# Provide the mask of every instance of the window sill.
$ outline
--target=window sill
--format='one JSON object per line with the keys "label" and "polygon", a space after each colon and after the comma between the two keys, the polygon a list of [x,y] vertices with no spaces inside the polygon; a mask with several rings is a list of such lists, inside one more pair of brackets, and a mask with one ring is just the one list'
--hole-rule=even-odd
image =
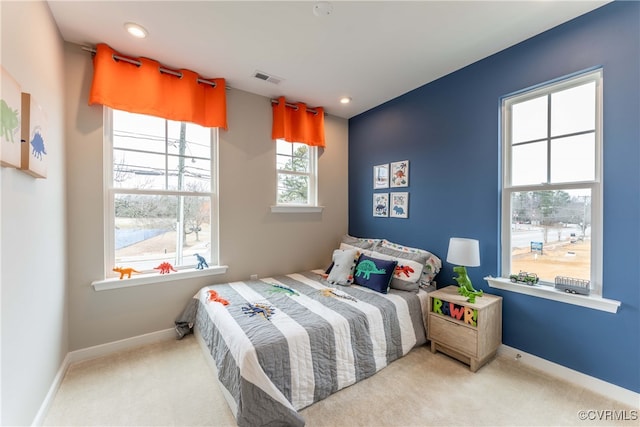
{"label": "window sill", "polygon": [[488,276],[484,278],[488,283],[490,287],[538,297],[575,305],[612,313],[616,313],[621,304],[621,302],[592,295],[588,296],[563,292],[547,286],[535,285],[529,285],[514,283],[507,279]]}
{"label": "window sill", "polygon": [[149,274],[143,274],[135,275],[130,278],[125,278],[121,280],[118,278],[109,278],[102,280],[93,281],[91,284],[95,291],[102,291],[128,287],[132,287],[150,284],[154,284],[199,277],[222,274],[226,273],[228,266],[214,266],[201,270],[192,269],[188,270],[180,270],[174,273],[164,274],[157,273]]}
{"label": "window sill", "polygon": [[272,213],[319,213],[323,211],[324,207],[322,206],[294,205],[274,205],[270,207]]}

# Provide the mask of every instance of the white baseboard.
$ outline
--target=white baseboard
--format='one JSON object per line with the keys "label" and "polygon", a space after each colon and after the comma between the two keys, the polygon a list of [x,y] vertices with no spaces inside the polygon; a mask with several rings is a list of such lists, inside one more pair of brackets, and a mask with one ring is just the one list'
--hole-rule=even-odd
{"label": "white baseboard", "polygon": [[73,351],[69,353],[70,363],[74,363],[108,355],[118,351],[125,350],[148,344],[172,339],[176,339],[176,334],[175,329],[171,328],[137,336],[104,344]]}
{"label": "white baseboard", "polygon": [[109,355],[116,352],[154,343],[172,339],[176,339],[176,334],[175,329],[171,328],[142,335],[74,351],[67,353],[57,373],[41,406],[32,423],[32,426],[41,426],[66,373],[69,367],[73,364],[82,361],[92,359]]}
{"label": "white baseboard", "polygon": [[616,400],[634,408],[640,408],[640,394],[574,370],[520,350],[503,344],[498,349],[498,354],[515,359],[528,366],[539,370],[552,376],[565,380],[599,394],[607,398]]}
{"label": "white baseboard", "polygon": [[[558,377],[602,395],[619,401],[634,408],[640,408],[640,394],[590,376],[503,344],[498,348],[498,354],[514,359],[519,355],[520,362],[529,366],[540,370],[554,377]],[[70,352],[66,355],[40,408],[33,421],[31,426],[41,426],[51,404],[70,365],[78,362],[108,355],[120,351],[144,345],[176,338],[175,330],[172,328],[125,339]]]}
{"label": "white baseboard", "polygon": [[60,386],[68,368],[70,364],[69,361],[69,354],[68,352],[56,374],[47,394],[36,415],[32,423],[32,426],[41,426],[57,392]]}

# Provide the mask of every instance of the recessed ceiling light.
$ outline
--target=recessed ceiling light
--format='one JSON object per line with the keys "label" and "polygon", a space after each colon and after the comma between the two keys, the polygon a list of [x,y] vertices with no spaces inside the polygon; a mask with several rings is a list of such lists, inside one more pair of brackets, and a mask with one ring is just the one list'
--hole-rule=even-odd
{"label": "recessed ceiling light", "polygon": [[124,26],[127,32],[131,35],[137,38],[145,38],[148,34],[147,30],[145,28],[138,24],[130,22],[126,22]]}
{"label": "recessed ceiling light", "polygon": [[347,104],[351,102],[351,97],[350,97],[345,96],[340,98],[340,103],[343,104]]}

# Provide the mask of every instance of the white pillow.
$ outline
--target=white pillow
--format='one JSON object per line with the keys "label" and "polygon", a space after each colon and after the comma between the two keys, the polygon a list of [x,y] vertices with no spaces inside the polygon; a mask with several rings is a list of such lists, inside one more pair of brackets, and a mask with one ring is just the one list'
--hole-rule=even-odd
{"label": "white pillow", "polygon": [[357,249],[335,249],[332,258],[333,264],[327,280],[330,284],[335,285],[350,286],[353,282],[353,275],[359,254]]}

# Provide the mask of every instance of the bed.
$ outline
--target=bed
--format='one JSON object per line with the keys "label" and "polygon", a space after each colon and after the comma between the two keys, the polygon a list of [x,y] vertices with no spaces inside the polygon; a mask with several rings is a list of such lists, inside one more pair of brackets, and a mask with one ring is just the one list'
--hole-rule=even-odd
{"label": "bed", "polygon": [[[343,243],[340,248],[334,252],[331,271],[315,270],[253,280],[213,285],[201,288],[176,321],[176,330],[180,337],[194,329],[214,361],[220,385],[239,426],[278,425],[302,426],[305,422],[298,411],[344,388],[370,376],[426,341],[427,284],[418,281],[417,290],[402,290],[389,286],[382,290],[349,282],[338,285],[335,279],[345,277],[335,272],[344,267],[340,257],[346,252],[350,265],[346,266],[354,281],[383,274],[374,271],[397,272],[397,261],[390,260],[391,255],[380,252],[379,241],[369,248],[355,247],[357,258],[351,262],[354,247]],[[370,259],[381,261],[380,265],[365,262]],[[399,270],[403,278],[408,278],[406,270]]]}

